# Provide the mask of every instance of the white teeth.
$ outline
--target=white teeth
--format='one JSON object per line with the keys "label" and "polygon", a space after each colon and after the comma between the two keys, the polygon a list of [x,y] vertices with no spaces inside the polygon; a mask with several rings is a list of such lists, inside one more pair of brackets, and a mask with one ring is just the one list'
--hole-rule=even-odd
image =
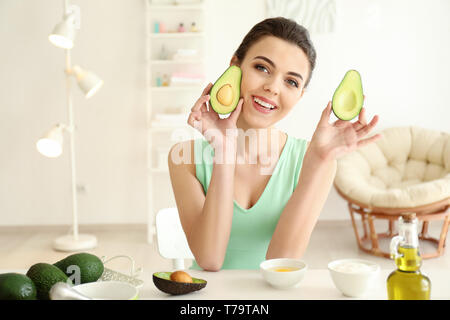
{"label": "white teeth", "polygon": [[254,96],[254,101],[261,105],[262,106],[269,109],[273,109],[276,107],[272,105],[255,97]]}

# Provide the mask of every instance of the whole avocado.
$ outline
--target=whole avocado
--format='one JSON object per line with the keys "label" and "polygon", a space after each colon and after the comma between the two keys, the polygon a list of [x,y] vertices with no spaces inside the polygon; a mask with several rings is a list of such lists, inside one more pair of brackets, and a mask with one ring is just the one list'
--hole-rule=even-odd
{"label": "whole avocado", "polygon": [[5,273],[0,275],[0,300],[35,300],[37,295],[36,287],[31,279],[27,276],[22,274],[16,273]]}
{"label": "whole avocado", "polygon": [[36,287],[37,295],[38,300],[50,300],[49,292],[53,285],[58,282],[70,282],[67,276],[58,268],[51,264],[45,263],[37,263],[30,267],[26,275],[32,280]]}
{"label": "whole avocado", "polygon": [[[54,265],[64,272],[68,277],[72,276],[72,280],[77,284],[82,284],[96,281],[100,278],[104,271],[104,266],[102,261],[96,256],[92,254],[86,253],[77,253],[69,256],[55,263]],[[79,278],[76,277],[78,276],[76,273],[79,267]]]}

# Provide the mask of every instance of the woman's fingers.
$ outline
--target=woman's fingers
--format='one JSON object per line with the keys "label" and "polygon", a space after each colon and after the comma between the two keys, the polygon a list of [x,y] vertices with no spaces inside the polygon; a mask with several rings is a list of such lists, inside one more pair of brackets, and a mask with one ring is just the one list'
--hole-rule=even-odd
{"label": "woman's fingers", "polygon": [[201,129],[201,122],[202,118],[201,111],[195,111],[191,112],[188,118],[187,123],[194,128],[202,132]]}
{"label": "woman's fingers", "polygon": [[363,137],[369,133],[376,125],[379,119],[378,115],[375,115],[369,124],[366,125],[361,128],[362,129],[357,130],[357,133],[358,137]]}
{"label": "woman's fingers", "polygon": [[366,115],[366,109],[363,107],[361,110],[361,111],[358,118],[358,122],[363,125],[366,125],[367,124]]}
{"label": "woman's fingers", "polygon": [[243,102],[243,98],[240,98],[238,104],[235,109],[231,114],[229,118],[229,119],[235,123],[237,123],[236,122],[238,118],[240,113],[241,113]]}
{"label": "woman's fingers", "polygon": [[197,111],[201,111],[203,104],[205,107],[206,110],[206,102],[209,101],[210,97],[209,95],[202,95],[196,102],[192,108],[191,109],[192,112]]}
{"label": "woman's fingers", "polygon": [[377,134],[373,136],[362,140],[358,141],[357,146],[359,148],[374,142],[380,139],[382,136],[381,134]]}
{"label": "woman's fingers", "polygon": [[213,85],[212,83],[208,83],[208,84],[205,88],[202,93],[202,95],[204,95],[208,94]]}
{"label": "woman's fingers", "polygon": [[359,131],[362,128],[367,125],[366,114],[366,109],[363,107],[358,117],[358,121],[357,121],[351,124],[355,130],[355,131]]}
{"label": "woman's fingers", "polygon": [[324,122],[329,123],[329,119],[332,111],[332,103],[333,102],[329,101],[326,107],[323,111],[321,117],[320,122]]}
{"label": "woman's fingers", "polygon": [[[209,111],[207,108],[206,102],[209,100],[210,96],[209,97],[209,92],[213,85],[212,83],[209,83],[204,89],[201,96],[200,97],[195,103],[193,107],[192,106],[191,111],[195,111],[199,110],[204,111]],[[206,108],[202,108],[203,105]]]}

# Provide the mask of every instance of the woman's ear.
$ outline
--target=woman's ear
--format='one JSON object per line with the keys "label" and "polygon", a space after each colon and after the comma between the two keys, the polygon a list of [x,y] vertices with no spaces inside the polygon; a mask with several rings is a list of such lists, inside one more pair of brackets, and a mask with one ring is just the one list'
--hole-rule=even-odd
{"label": "woman's ear", "polygon": [[230,66],[235,65],[240,66],[239,59],[238,60],[237,56],[233,55],[233,56],[230,62]]}

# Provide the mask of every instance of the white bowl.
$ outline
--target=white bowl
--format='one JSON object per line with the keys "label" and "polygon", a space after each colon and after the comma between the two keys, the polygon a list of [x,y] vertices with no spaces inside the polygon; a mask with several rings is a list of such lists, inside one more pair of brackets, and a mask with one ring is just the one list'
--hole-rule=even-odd
{"label": "white bowl", "polygon": [[73,289],[74,289],[82,294],[95,300],[138,300],[138,289],[130,284],[125,282],[115,281],[97,281],[74,286]]}
{"label": "white bowl", "polygon": [[[298,287],[300,283],[304,277],[307,267],[306,263],[301,260],[297,259],[283,258],[273,259],[263,261],[260,265],[260,269],[263,277],[269,284],[276,288],[282,289],[293,288]],[[298,270],[284,272],[280,272],[272,270],[270,270],[277,267],[298,268]]]}
{"label": "white bowl", "polygon": [[332,279],[336,288],[342,292],[345,296],[352,297],[360,297],[366,294],[373,285],[380,269],[379,265],[371,261],[359,259],[341,259],[333,261],[328,264],[328,268]]}

